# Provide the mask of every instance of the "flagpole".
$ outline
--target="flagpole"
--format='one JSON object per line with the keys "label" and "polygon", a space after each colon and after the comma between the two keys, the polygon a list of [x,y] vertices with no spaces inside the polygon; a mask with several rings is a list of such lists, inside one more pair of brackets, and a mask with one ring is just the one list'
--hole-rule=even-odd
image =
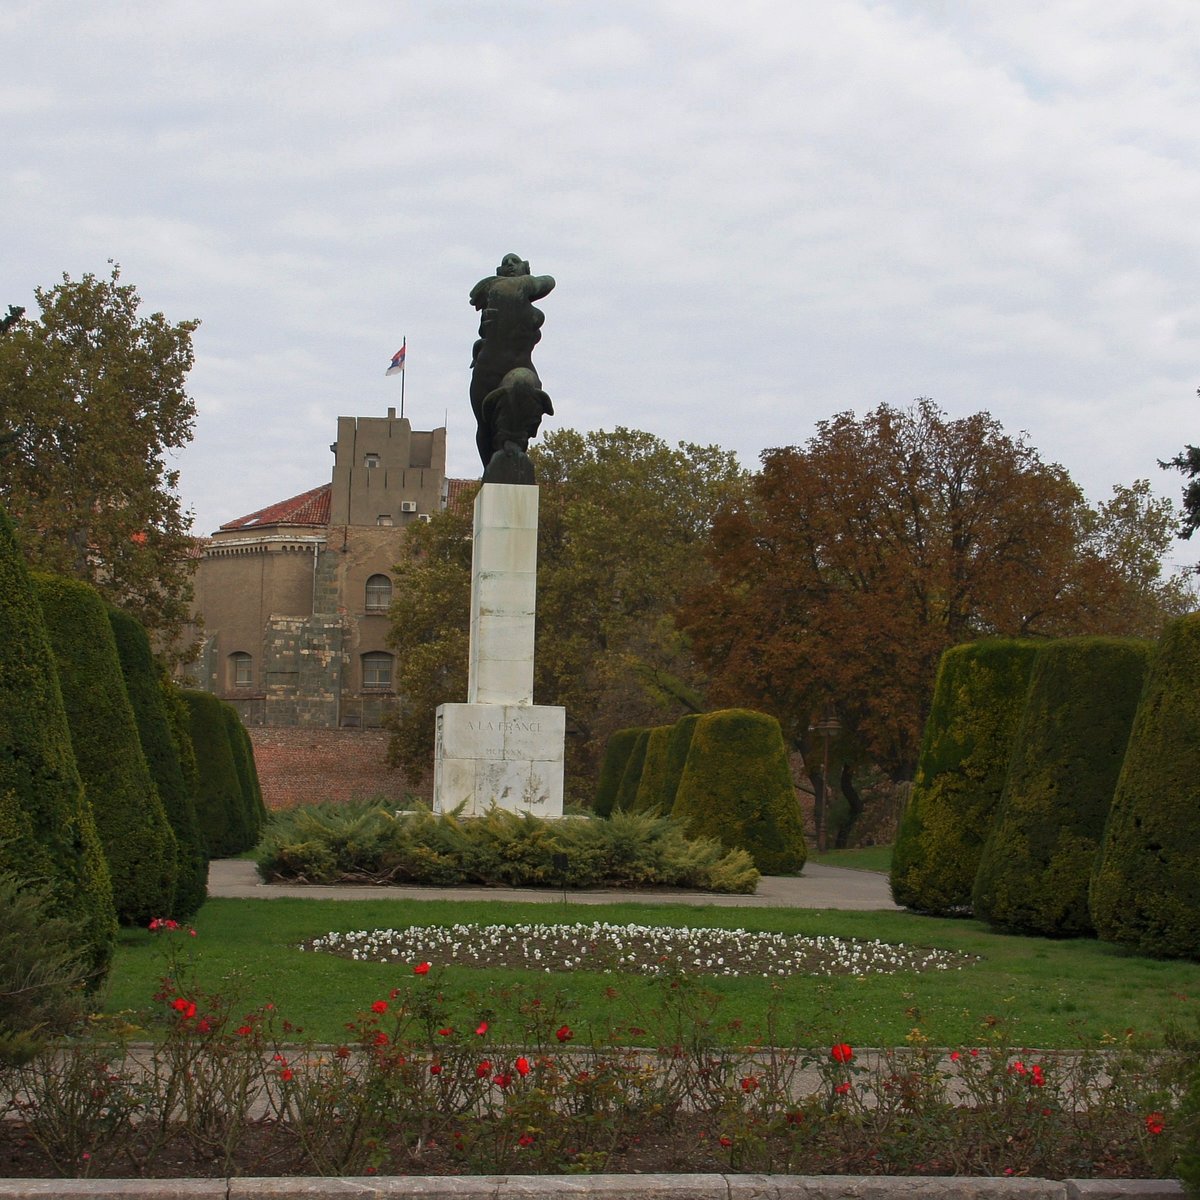
{"label": "flagpole", "polygon": [[404,420],[405,412],[404,406],[406,371],[406,334],[403,339],[402,348],[402,352],[405,356],[404,360],[405,368],[401,373],[402,380],[401,389],[401,396],[400,417]]}

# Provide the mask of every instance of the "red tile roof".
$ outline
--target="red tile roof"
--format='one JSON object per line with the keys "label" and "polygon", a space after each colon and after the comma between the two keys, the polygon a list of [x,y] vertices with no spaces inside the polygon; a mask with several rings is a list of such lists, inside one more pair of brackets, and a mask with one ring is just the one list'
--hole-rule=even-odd
{"label": "red tile roof", "polygon": [[245,530],[268,526],[288,525],[325,526],[329,525],[332,484],[326,483],[309,491],[223,524],[220,530]]}
{"label": "red tile roof", "polygon": [[447,509],[454,511],[471,511],[476,493],[481,483],[480,479],[467,479],[447,478]]}

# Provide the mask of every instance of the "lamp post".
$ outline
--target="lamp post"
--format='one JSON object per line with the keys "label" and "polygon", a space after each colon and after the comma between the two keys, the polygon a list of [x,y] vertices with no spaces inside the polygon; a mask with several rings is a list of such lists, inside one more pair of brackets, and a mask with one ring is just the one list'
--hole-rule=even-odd
{"label": "lamp post", "polygon": [[809,732],[818,734],[822,738],[823,746],[823,761],[821,786],[815,798],[814,815],[818,851],[823,852],[826,848],[826,827],[829,768],[829,755],[830,741],[842,728],[836,717],[830,715],[809,727]]}

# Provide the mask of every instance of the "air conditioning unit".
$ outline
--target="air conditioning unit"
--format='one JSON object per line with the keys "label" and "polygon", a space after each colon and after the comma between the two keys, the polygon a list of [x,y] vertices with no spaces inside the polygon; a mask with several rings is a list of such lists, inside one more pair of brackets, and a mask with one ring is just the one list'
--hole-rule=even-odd
{"label": "air conditioning unit", "polygon": [[400,507],[401,512],[410,513],[416,513],[418,506],[416,501],[406,500],[401,502]]}
{"label": "air conditioning unit", "polygon": [[428,514],[421,514],[418,519],[423,522],[428,523],[432,521],[432,515]]}

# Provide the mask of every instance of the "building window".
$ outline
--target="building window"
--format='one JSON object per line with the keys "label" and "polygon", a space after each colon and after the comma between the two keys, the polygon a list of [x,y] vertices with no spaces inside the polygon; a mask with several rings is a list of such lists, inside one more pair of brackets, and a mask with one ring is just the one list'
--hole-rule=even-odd
{"label": "building window", "polygon": [[376,574],[367,579],[365,595],[365,607],[367,612],[386,612],[390,606],[392,598],[392,583],[386,575]]}
{"label": "building window", "polygon": [[249,688],[253,686],[253,675],[252,658],[250,654],[243,652],[236,652],[230,655],[230,672],[232,684],[235,688]]}
{"label": "building window", "polygon": [[394,526],[394,520],[391,514],[380,514],[377,518],[377,526]]}
{"label": "building window", "polygon": [[380,456],[376,453],[367,453],[364,457],[364,466],[369,469],[379,468],[380,464]]}
{"label": "building window", "polygon": [[363,690],[383,691],[392,689],[393,654],[384,652],[371,652],[362,655]]}

